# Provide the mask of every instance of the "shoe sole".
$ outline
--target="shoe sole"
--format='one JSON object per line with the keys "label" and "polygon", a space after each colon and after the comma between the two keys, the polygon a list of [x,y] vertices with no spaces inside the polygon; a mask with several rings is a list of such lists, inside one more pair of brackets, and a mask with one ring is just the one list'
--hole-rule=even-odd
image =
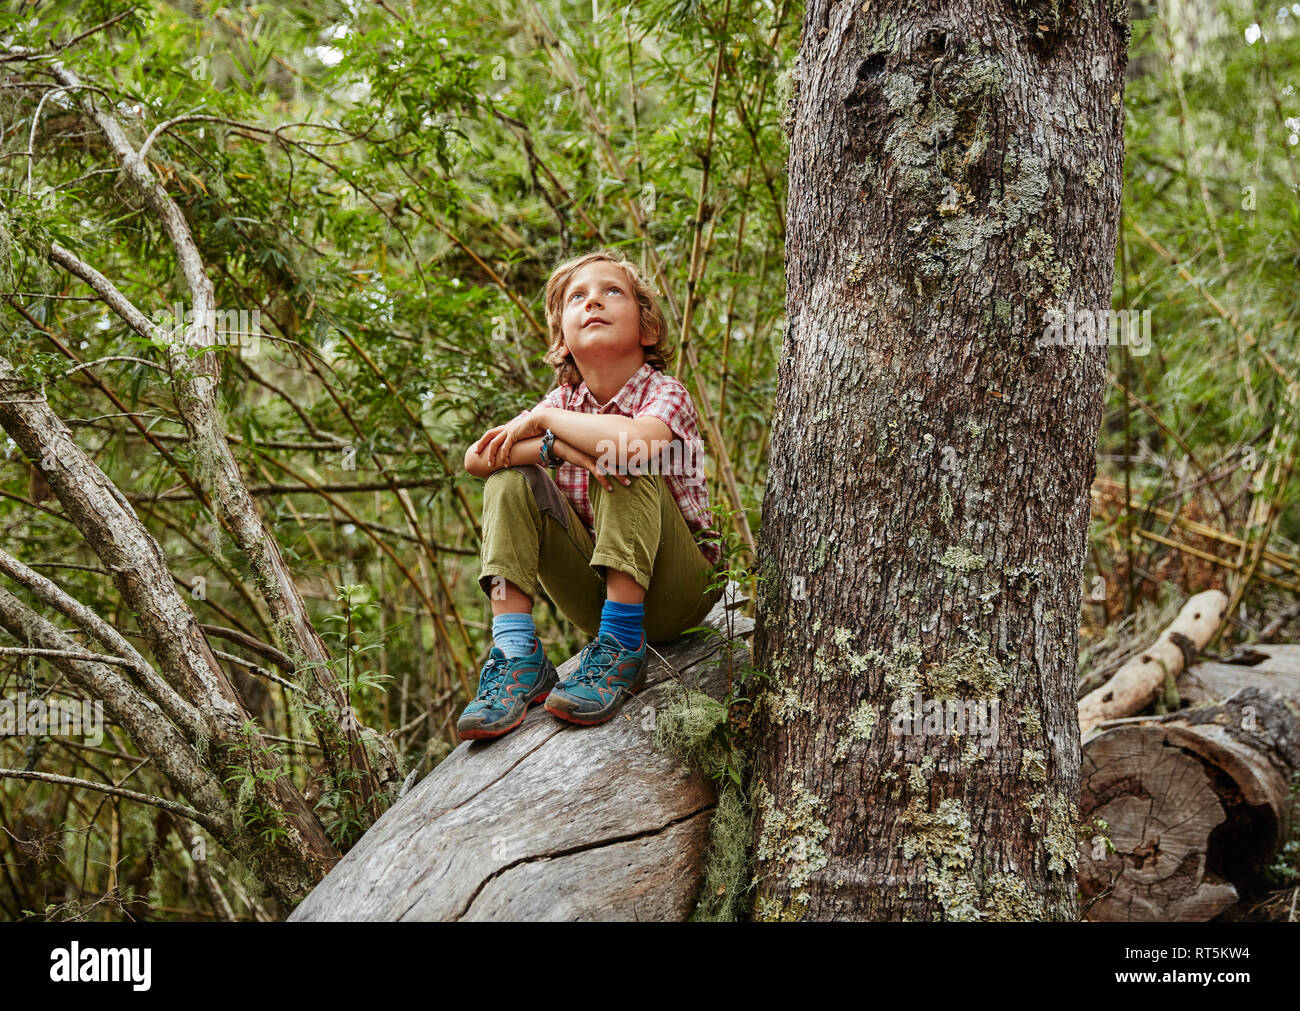
{"label": "shoe sole", "polygon": [[592,726],[607,722],[615,716],[627,697],[633,696],[644,687],[644,670],[633,686],[623,689],[624,696],[617,696],[611,703],[605,715],[589,718],[591,714],[575,714],[552,708],[548,705],[544,706],[546,712],[562,720],[583,726]]}
{"label": "shoe sole", "polygon": [[460,741],[471,741],[497,738],[517,728],[526,717],[530,706],[539,703],[544,703],[549,696],[551,689],[550,687],[536,697],[527,701],[518,719],[507,727],[500,729],[472,729],[461,731],[458,727],[457,736]]}

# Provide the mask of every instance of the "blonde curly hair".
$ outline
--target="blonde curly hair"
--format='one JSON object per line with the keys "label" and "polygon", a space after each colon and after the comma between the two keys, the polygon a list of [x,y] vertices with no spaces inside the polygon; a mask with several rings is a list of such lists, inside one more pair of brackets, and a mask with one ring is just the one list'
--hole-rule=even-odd
{"label": "blonde curly hair", "polygon": [[673,361],[676,352],[668,343],[667,323],[654,291],[637,266],[616,250],[598,249],[567,260],[555,267],[547,281],[545,295],[546,313],[549,335],[549,348],[543,360],[554,367],[557,384],[577,388],[583,381],[583,377],[572,356],[561,352],[563,342],[562,321],[564,308],[563,296],[570,280],[577,271],[589,263],[602,260],[612,263],[623,271],[640,307],[640,331],[642,336],[649,334],[656,338],[653,344],[643,346],[645,361],[657,370],[665,371]]}

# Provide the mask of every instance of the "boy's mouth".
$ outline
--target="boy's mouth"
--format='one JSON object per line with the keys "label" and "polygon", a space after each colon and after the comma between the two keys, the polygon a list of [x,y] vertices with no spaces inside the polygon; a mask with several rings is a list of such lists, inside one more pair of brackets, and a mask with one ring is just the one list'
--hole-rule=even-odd
{"label": "boy's mouth", "polygon": [[594,318],[584,323],[583,328],[584,329],[590,326],[600,324],[609,325],[609,322],[600,318]]}

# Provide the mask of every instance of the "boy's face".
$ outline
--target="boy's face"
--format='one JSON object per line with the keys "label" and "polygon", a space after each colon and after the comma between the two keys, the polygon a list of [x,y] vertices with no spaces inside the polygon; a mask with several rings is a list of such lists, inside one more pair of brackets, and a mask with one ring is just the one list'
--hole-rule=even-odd
{"label": "boy's face", "polygon": [[653,338],[643,338],[640,329],[640,309],[626,275],[620,268],[607,261],[594,261],[581,267],[569,280],[564,295],[562,322],[563,345],[582,370],[585,364],[615,363],[640,351],[640,346],[652,342]]}

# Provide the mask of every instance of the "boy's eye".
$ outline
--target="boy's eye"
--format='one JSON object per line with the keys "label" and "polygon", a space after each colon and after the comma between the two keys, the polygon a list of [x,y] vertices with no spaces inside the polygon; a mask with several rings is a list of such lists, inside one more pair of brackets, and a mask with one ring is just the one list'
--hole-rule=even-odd
{"label": "boy's eye", "polygon": [[[571,294],[570,301],[584,294],[584,292],[580,289],[575,291]],[[610,291],[621,291],[618,285],[612,284],[605,290]]]}

